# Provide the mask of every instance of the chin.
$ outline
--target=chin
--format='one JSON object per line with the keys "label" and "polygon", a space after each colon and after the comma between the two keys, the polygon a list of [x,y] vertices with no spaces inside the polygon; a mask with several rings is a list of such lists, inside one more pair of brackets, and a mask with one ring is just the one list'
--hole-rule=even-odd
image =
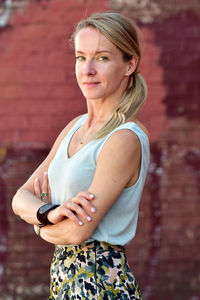
{"label": "chin", "polygon": [[83,93],[84,97],[88,100],[96,100],[104,98],[104,95],[103,94],[91,93]]}

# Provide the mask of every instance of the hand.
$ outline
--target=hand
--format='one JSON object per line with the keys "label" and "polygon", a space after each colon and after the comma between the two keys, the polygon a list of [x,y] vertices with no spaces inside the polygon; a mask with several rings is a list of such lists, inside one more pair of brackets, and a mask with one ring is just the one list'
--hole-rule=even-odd
{"label": "hand", "polygon": [[[40,184],[40,182],[38,178],[35,179],[34,184],[34,191],[36,196],[40,199],[46,203],[51,203],[51,192],[48,179],[48,173],[46,172],[44,172],[42,180],[42,184]],[[42,195],[44,194],[45,196]]]}
{"label": "hand", "polygon": [[[81,191],[73,198],[69,199],[55,209],[51,210],[48,214],[48,220],[54,224],[58,223],[67,217],[80,226],[84,224],[83,220],[90,222],[92,219],[90,215],[87,213],[95,213],[96,209],[95,208],[91,203],[91,200],[94,200],[94,195],[86,191]],[[51,203],[51,193],[48,180],[48,174],[49,173],[45,172],[42,179],[42,183],[41,184],[38,178],[35,179],[34,185],[35,195],[40,199],[47,203]],[[47,194],[45,195],[47,196],[41,198],[41,194],[43,193]]]}
{"label": "hand", "polygon": [[71,198],[66,201],[58,207],[54,209],[49,212],[48,217],[49,221],[55,224],[59,223],[61,221],[67,217],[77,224],[78,225],[82,226],[84,224],[83,220],[90,222],[92,219],[90,215],[91,213],[95,213],[96,209],[95,208],[91,203],[91,200],[94,200],[94,195],[86,191],[81,191],[73,198]]}

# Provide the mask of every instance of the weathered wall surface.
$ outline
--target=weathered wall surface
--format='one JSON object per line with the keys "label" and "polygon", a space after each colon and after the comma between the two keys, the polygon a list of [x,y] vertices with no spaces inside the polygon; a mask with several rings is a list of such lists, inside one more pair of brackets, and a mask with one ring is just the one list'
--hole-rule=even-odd
{"label": "weathered wall surface", "polygon": [[[200,5],[198,0],[185,1],[143,0],[86,1],[82,0],[72,1],[56,0],[52,1],[32,1],[23,11],[21,6],[0,30],[0,246],[0,299],[47,299],[49,278],[48,271],[53,248],[36,237],[29,225],[22,222],[15,217],[10,208],[12,195],[44,158],[58,133],[70,119],[86,110],[84,100],[75,83],[73,50],[69,47],[67,42],[76,21],[93,11],[111,9],[122,12],[136,20],[140,28],[143,48],[143,61],[141,69],[149,88],[148,100],[140,116],[151,133],[151,142],[152,160],[147,181],[142,199],[137,235],[127,247],[127,251],[131,267],[143,291],[144,299],[159,300],[198,300],[200,292],[199,215],[200,210],[199,191],[200,148],[199,129],[200,61],[199,57],[200,47]],[[20,1],[12,1],[16,8]],[[29,1],[22,1],[26,6]]]}

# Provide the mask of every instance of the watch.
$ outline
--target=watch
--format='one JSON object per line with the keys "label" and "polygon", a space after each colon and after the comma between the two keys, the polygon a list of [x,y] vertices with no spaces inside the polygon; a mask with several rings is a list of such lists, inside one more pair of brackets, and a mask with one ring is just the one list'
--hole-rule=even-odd
{"label": "watch", "polygon": [[37,214],[37,218],[41,224],[47,225],[50,224],[52,225],[53,223],[48,220],[48,213],[53,209],[57,208],[59,205],[46,204],[42,206],[38,209]]}

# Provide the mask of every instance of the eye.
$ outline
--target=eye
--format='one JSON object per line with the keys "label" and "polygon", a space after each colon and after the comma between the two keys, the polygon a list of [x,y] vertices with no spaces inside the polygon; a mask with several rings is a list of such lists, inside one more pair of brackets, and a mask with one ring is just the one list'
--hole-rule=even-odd
{"label": "eye", "polygon": [[76,60],[80,61],[84,61],[85,60],[84,56],[76,56]]}
{"label": "eye", "polygon": [[104,56],[99,57],[99,60],[102,61],[107,61],[108,59],[108,57]]}

